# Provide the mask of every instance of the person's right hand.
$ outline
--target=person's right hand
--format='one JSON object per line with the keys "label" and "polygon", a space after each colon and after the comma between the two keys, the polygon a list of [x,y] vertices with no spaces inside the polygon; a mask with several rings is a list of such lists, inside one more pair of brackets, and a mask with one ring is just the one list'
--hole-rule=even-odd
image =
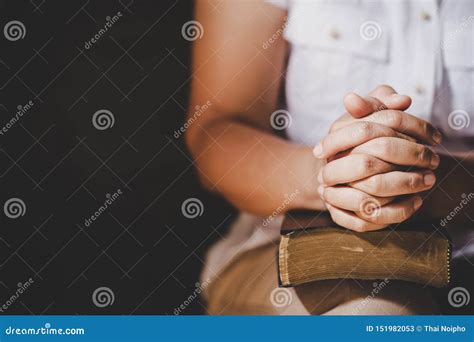
{"label": "person's right hand", "polygon": [[315,156],[319,158],[330,158],[338,153],[360,145],[365,142],[380,137],[392,137],[405,139],[409,141],[416,141],[433,145],[438,145],[442,138],[441,133],[429,122],[404,112],[411,104],[411,98],[405,95],[398,94],[391,86],[381,85],[372,91],[367,97],[363,98],[354,93],[350,93],[344,97],[344,105],[347,111],[331,125],[328,135],[314,149]]}
{"label": "person's right hand", "polygon": [[[335,222],[345,227],[359,231],[373,230],[383,228],[388,224],[402,222],[411,216],[421,205],[421,198],[417,196],[400,196],[428,190],[435,184],[435,178],[432,170],[438,166],[440,158],[426,146],[415,142],[419,141],[434,145],[440,142],[440,134],[433,126],[425,121],[403,112],[411,103],[411,99],[406,96],[398,95],[390,86],[380,86],[368,98],[362,98],[355,94],[350,94],[343,99],[348,113],[334,123],[327,137],[316,147],[314,152],[317,157],[329,160],[328,164],[322,169],[318,178],[321,185],[318,190]],[[401,171],[407,166],[420,168],[412,171]]]}

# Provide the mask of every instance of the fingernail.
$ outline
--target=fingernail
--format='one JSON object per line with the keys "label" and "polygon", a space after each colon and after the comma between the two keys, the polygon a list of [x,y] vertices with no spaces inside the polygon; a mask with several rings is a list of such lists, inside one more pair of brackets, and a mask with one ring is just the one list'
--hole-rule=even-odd
{"label": "fingernail", "polygon": [[433,168],[437,168],[440,162],[440,158],[437,154],[433,154],[431,158],[430,165]]}
{"label": "fingernail", "polygon": [[324,188],[323,186],[319,186],[317,190],[321,198],[325,197],[324,196]]}
{"label": "fingernail", "polygon": [[438,131],[436,130],[434,134],[433,135],[433,140],[438,144],[440,144],[442,140],[442,134]]}
{"label": "fingernail", "polygon": [[420,197],[416,197],[414,201],[414,209],[417,210],[421,207],[423,201],[422,200]]}
{"label": "fingernail", "polygon": [[313,153],[316,158],[318,158],[322,155],[323,151],[323,148],[321,143],[318,143],[315,148],[314,147]]}
{"label": "fingernail", "polygon": [[434,184],[436,180],[436,178],[434,174],[430,173],[424,175],[424,182],[425,186],[430,186]]}
{"label": "fingernail", "polygon": [[317,179],[320,184],[323,184],[324,182],[322,174],[322,169],[318,174]]}

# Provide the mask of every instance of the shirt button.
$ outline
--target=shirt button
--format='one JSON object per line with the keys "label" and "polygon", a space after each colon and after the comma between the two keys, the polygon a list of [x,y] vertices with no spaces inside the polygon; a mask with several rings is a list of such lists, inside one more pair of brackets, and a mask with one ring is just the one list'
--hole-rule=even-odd
{"label": "shirt button", "polygon": [[424,89],[423,85],[417,85],[415,88],[416,93],[419,95],[423,95],[425,92],[425,87]]}
{"label": "shirt button", "polygon": [[424,11],[422,11],[420,16],[423,21],[429,21],[431,20],[431,16],[428,12]]}
{"label": "shirt button", "polygon": [[341,36],[340,32],[339,31],[335,29],[331,29],[331,31],[329,33],[330,37],[335,40],[339,40]]}

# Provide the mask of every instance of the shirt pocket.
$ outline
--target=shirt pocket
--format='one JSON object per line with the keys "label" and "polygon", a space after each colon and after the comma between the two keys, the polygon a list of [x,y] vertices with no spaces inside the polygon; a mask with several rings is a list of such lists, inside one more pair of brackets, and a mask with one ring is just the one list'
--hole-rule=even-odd
{"label": "shirt pocket", "polygon": [[383,82],[389,57],[389,33],[384,24],[383,10],[372,7],[370,11],[349,2],[303,1],[295,2],[290,11],[285,36],[291,45],[291,53],[287,73],[287,97],[288,107],[297,115],[318,116],[320,120],[332,122],[344,112],[342,101],[343,95],[352,90],[366,95],[376,84]]}
{"label": "shirt pocket", "polygon": [[447,136],[458,137],[474,136],[474,98],[473,94],[474,84],[474,17],[471,16],[462,20],[449,20],[443,23],[442,44],[442,54],[451,97],[449,107],[444,113],[440,113],[440,124],[444,129]]}
{"label": "shirt pocket", "polygon": [[447,68],[456,69],[474,69],[474,17],[471,16],[460,21],[450,20],[445,22],[443,25],[442,48],[444,61]]}

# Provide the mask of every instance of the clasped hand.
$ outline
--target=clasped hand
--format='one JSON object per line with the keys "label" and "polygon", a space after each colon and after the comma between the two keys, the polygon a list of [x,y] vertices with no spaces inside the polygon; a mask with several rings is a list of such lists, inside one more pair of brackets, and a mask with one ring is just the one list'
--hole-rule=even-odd
{"label": "clasped hand", "polygon": [[421,206],[423,201],[420,193],[433,187],[436,181],[434,170],[439,166],[440,158],[430,147],[441,143],[441,133],[429,123],[405,112],[411,104],[411,99],[407,96],[397,94],[390,86],[379,86],[365,98],[353,93],[347,95],[343,100],[347,113],[334,122],[327,135],[313,150],[315,157],[328,161],[318,174],[319,187],[318,191],[333,219],[337,224],[358,232],[377,230],[392,224],[403,222],[414,214]]}

